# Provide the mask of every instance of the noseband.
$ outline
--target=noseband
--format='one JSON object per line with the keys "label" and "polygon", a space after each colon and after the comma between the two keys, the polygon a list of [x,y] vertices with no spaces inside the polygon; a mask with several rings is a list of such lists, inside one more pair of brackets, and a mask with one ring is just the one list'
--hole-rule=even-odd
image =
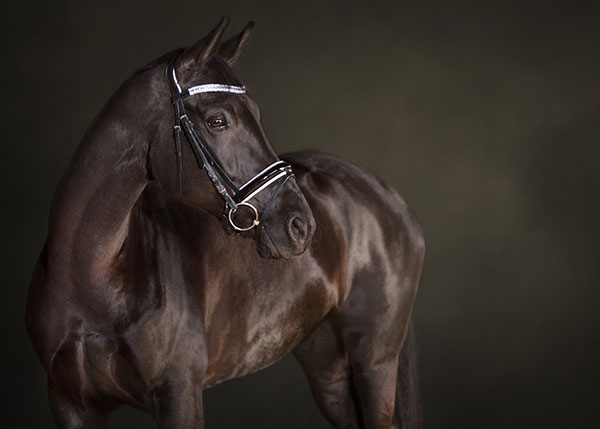
{"label": "noseband", "polygon": [[[245,86],[235,86],[217,83],[212,83],[194,86],[185,90],[181,89],[176,76],[175,67],[176,56],[169,61],[167,74],[175,112],[174,138],[176,143],[178,178],[178,183],[180,194],[182,190],[182,165],[181,132],[183,131],[193,151],[198,163],[206,172],[214,186],[225,202],[225,210],[224,215],[233,229],[238,232],[250,230],[259,225],[264,228],[267,215],[277,194],[289,178],[293,176],[291,165],[281,160],[275,161],[238,188],[218,161],[211,154],[205,141],[197,131],[192,121],[188,118],[184,105],[184,99],[191,96],[202,93],[222,92],[236,94],[246,94]],[[261,215],[255,206],[248,201],[275,183],[277,183]],[[239,226],[235,223],[234,216],[240,206],[246,207],[252,211],[254,218],[250,226]]]}

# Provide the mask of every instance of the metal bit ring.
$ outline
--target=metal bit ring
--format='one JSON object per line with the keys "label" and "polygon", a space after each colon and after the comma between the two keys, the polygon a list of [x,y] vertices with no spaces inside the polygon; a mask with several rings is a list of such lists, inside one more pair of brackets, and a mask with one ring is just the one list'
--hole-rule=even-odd
{"label": "metal bit ring", "polygon": [[[258,212],[256,208],[252,204],[245,202],[237,203],[237,207],[230,207],[228,214],[228,220],[231,226],[237,231],[243,232],[244,231],[248,231],[252,229],[260,224]],[[252,222],[250,226],[246,227],[240,227],[235,224],[233,219],[233,215],[237,210],[241,206],[245,206],[251,209],[254,214],[255,219]]]}

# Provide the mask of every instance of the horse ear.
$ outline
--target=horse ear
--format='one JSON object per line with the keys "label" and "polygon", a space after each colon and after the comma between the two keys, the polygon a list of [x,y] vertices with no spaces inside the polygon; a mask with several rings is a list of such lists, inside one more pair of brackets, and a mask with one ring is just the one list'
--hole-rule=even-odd
{"label": "horse ear", "polygon": [[188,48],[183,52],[178,61],[180,67],[184,70],[204,61],[216,51],[224,33],[229,24],[229,18],[224,16],[217,25],[210,33]]}
{"label": "horse ear", "polygon": [[250,21],[240,33],[225,42],[220,46],[219,51],[220,56],[231,66],[235,63],[240,56],[249,40],[254,27],[254,21]]}

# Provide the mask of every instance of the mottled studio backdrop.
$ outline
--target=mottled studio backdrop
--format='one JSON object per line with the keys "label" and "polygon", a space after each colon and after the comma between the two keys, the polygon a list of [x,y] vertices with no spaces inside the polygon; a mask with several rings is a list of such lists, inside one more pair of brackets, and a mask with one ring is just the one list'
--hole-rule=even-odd
{"label": "mottled studio backdrop", "polygon": [[[428,251],[415,311],[426,427],[431,428],[582,428],[599,427],[600,302],[599,298],[600,138],[600,18],[598,2],[501,1],[445,2],[390,1],[386,2],[112,1],[16,1],[2,11],[2,200],[1,427],[51,428],[43,373],[27,339],[23,323],[24,304],[30,273],[43,243],[52,191],[85,129],[115,88],[138,67],[174,48],[190,44],[209,31],[223,14],[232,17],[231,35],[253,18],[257,23],[253,39],[237,68],[260,107],[267,133],[278,152],[317,148],[368,166],[403,193],[424,226]],[[261,372],[205,392],[207,428],[327,428],[313,402],[301,371],[295,360],[288,358]],[[138,411],[124,408],[115,413],[110,428],[153,428],[151,419]]]}

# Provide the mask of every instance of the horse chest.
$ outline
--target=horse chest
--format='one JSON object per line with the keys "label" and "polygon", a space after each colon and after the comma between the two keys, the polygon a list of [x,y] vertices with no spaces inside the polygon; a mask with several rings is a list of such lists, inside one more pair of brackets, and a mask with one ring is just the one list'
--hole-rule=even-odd
{"label": "horse chest", "polygon": [[240,282],[234,290],[229,289],[207,303],[204,315],[205,321],[205,338],[208,355],[207,386],[257,371],[275,362],[291,351],[306,334],[327,314],[333,303],[330,291],[333,286],[323,281],[286,282],[286,276],[279,276],[280,281],[264,284],[249,282]]}

